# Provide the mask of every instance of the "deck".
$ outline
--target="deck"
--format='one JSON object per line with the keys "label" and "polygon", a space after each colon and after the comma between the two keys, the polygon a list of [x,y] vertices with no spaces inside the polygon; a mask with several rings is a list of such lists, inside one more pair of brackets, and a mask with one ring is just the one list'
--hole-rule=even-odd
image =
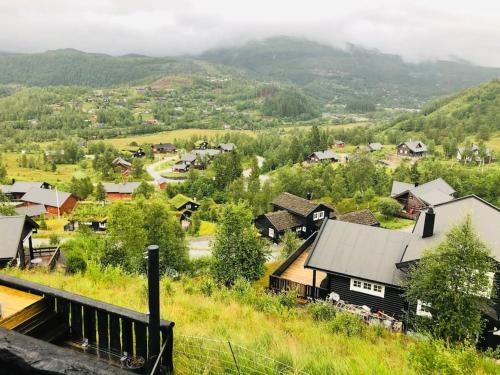
{"label": "deck", "polygon": [[[313,270],[304,268],[305,262],[309,254],[309,251],[305,251],[279,276],[282,278],[300,284],[309,285],[313,286]],[[323,272],[317,271],[316,274],[316,286],[319,286],[321,282],[327,275]]]}
{"label": "deck", "polygon": [[31,294],[23,291],[18,290],[8,287],[0,285],[0,303],[1,307],[0,326],[1,328],[7,319],[21,312],[25,309],[29,307],[39,301],[43,299],[43,297],[38,295]]}

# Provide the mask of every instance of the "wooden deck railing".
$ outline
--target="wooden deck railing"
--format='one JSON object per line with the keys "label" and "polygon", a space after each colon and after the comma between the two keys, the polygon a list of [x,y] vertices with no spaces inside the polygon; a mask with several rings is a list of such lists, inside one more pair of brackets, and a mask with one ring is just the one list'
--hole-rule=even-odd
{"label": "wooden deck railing", "polygon": [[[156,333],[149,330],[149,324],[148,315],[60,290],[0,274],[0,285],[6,286],[31,293],[45,296],[59,317],[61,324],[66,324],[68,328],[68,340],[76,344],[82,350],[90,350],[99,357],[104,357],[107,361],[112,357],[118,359],[117,364],[121,364],[123,368],[132,369],[134,364],[138,367],[135,371],[142,374],[149,374],[148,367],[155,363],[156,358],[151,359],[148,355],[148,335]],[[173,373],[173,322],[161,320],[160,325],[161,345],[167,345],[161,354],[159,366],[168,373]]]}
{"label": "wooden deck railing", "polygon": [[306,299],[324,299],[328,293],[327,290],[318,286],[314,287],[310,285],[303,284],[295,282],[282,278],[278,276],[270,275],[270,289],[277,292],[281,291],[290,290],[296,290],[298,297]]}

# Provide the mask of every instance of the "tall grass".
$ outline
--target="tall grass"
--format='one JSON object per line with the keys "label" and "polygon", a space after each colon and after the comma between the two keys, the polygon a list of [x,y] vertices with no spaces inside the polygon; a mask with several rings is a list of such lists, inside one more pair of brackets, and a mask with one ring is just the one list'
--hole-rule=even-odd
{"label": "tall grass", "polygon": [[[407,353],[417,353],[418,343],[406,336],[393,334],[380,328],[366,327],[351,317],[324,310],[330,308],[323,306],[314,306],[307,308],[297,308],[293,306],[293,296],[289,294],[273,296],[251,287],[247,282],[238,282],[232,290],[221,288],[208,279],[183,278],[177,281],[164,278],[161,282],[161,317],[176,322],[174,337],[206,337],[227,341],[312,374],[415,374],[440,372],[425,372],[427,362],[411,367],[416,362]],[[145,277],[127,274],[116,268],[102,269],[91,261],[85,274],[66,275],[60,272],[49,273],[38,270],[32,271],[6,270],[8,274],[143,312],[147,311],[147,283]],[[497,369],[492,362],[479,357],[475,360],[469,373],[480,374],[491,373]],[[182,373],[193,373],[186,361],[186,357],[175,351],[175,364]],[[200,368],[198,373],[215,373],[207,368]],[[450,353],[443,349],[446,355],[453,357]]]}

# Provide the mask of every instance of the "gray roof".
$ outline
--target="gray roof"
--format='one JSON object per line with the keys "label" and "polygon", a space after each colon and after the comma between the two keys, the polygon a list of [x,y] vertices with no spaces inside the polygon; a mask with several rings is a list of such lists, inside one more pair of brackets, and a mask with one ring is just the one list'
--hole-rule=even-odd
{"label": "gray roof", "polygon": [[180,160],[183,162],[186,162],[191,163],[195,161],[197,157],[196,155],[192,154],[186,154],[182,155]]}
{"label": "gray roof", "polygon": [[339,160],[339,159],[338,155],[331,150],[327,150],[323,151],[318,151],[314,152],[311,156],[315,156],[320,160],[330,160],[332,159]]}
{"label": "gray roof", "polygon": [[410,190],[414,188],[416,186],[412,183],[408,183],[397,181],[393,181],[391,192],[391,196],[393,197]]}
{"label": "gray roof", "polygon": [[377,151],[382,149],[383,147],[384,146],[380,143],[376,142],[372,143],[371,143],[367,146],[373,151]]}
{"label": "gray roof", "polygon": [[11,186],[13,185],[0,185],[0,192],[4,194],[6,194],[10,193],[11,189]]}
{"label": "gray roof", "polygon": [[114,159],[112,163],[114,165],[119,165],[127,167],[131,167],[132,165],[131,163],[120,157],[118,157]]}
{"label": "gray roof", "polygon": [[362,278],[386,284],[397,285],[401,274],[395,265],[399,262],[410,237],[410,233],[385,229],[376,227],[330,219],[324,225],[320,231],[309,256],[305,263],[305,267]]}
{"label": "gray roof", "polygon": [[218,149],[219,148],[225,151],[233,151],[236,147],[234,143],[222,143],[218,145]]}
{"label": "gray roof", "polygon": [[421,213],[414,227],[411,239],[407,248],[401,260],[403,262],[416,260],[420,258],[424,250],[437,247],[445,238],[446,233],[450,230],[453,225],[459,224],[463,221],[465,216],[470,213],[473,225],[480,238],[490,249],[495,259],[500,262],[500,237],[499,233],[500,225],[500,209],[473,195],[437,205],[433,207],[435,214],[434,235],[426,238],[422,238],[423,227],[425,218],[425,212]]}
{"label": "gray roof", "polygon": [[1,185],[0,187],[2,192],[6,194],[9,193],[25,193],[29,191],[30,189],[35,188],[41,188],[44,183],[43,182],[21,181],[15,181],[14,184],[10,185]]}
{"label": "gray roof", "polygon": [[186,163],[181,161],[182,162],[178,162],[172,166],[172,168],[179,169],[186,169],[188,167],[188,163],[187,165]]}
{"label": "gray roof", "polygon": [[126,183],[105,183],[103,184],[105,192],[108,193],[117,193],[128,194],[132,194],[135,190],[140,184],[140,182],[128,182]]}
{"label": "gray roof", "polygon": [[425,152],[427,151],[427,147],[423,142],[419,141],[406,141],[408,142],[404,142],[398,145],[398,147],[404,144],[413,152]]}
{"label": "gray roof", "polygon": [[301,225],[301,221],[295,216],[291,214],[287,211],[276,211],[268,213],[264,214],[264,215],[269,221],[276,229],[276,230],[281,231],[294,228]]}
{"label": "gray roof", "polygon": [[46,209],[44,205],[38,204],[34,205],[18,207],[15,210],[15,211],[17,215],[25,215],[31,217],[36,217],[46,213]]}
{"label": "gray roof", "polygon": [[[27,217],[25,216],[0,216],[0,259],[5,259],[14,258],[18,250],[18,247],[21,241],[21,238]],[[37,225],[30,219],[28,219],[32,223],[33,229]]]}
{"label": "gray roof", "polygon": [[59,191],[40,188],[31,188],[27,193],[22,196],[21,200],[27,202],[45,205],[45,206],[60,207],[70,198],[71,194],[66,192]]}
{"label": "gray roof", "polygon": [[402,182],[394,181],[391,192],[391,197],[396,197],[409,191],[415,196],[429,205],[434,205],[446,202],[454,199],[453,195],[456,191],[447,183],[442,178],[438,178],[429,182],[416,186],[415,185]]}
{"label": "gray roof", "polygon": [[196,155],[203,156],[207,155],[211,157],[212,157],[221,153],[221,150],[217,149],[198,149],[191,152]]}

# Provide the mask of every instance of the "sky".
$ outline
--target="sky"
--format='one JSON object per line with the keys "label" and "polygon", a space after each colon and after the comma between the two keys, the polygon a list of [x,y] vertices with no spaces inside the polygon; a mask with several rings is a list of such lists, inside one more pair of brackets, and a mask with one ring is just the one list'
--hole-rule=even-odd
{"label": "sky", "polygon": [[67,48],[118,55],[133,53],[157,56],[196,54],[212,48],[231,46],[275,36],[292,36],[301,37],[342,48],[348,43],[400,55],[407,61],[459,58],[479,65],[500,67],[500,0],[301,0],[60,0],[0,0],[0,52],[41,52],[52,49]]}

